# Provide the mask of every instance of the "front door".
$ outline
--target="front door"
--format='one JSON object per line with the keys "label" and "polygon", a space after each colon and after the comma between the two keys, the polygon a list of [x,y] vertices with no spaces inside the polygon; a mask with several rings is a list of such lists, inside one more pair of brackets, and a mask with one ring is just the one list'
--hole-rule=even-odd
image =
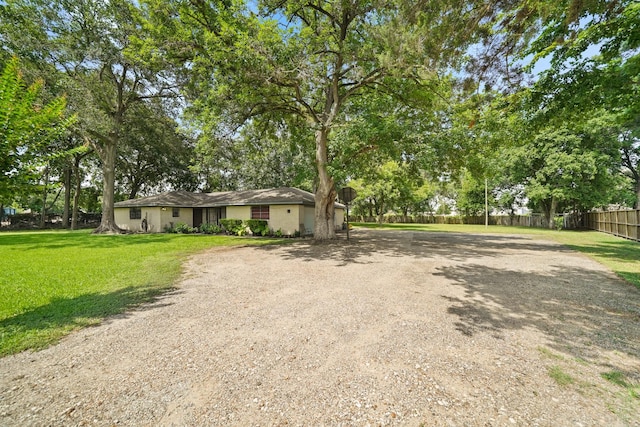
{"label": "front door", "polygon": [[203,215],[202,208],[193,208],[193,227],[198,227],[203,224],[202,223]]}

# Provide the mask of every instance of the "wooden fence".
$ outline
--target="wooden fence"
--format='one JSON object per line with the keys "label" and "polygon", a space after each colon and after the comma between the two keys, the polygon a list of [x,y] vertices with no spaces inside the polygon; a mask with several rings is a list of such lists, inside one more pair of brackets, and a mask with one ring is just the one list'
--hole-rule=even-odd
{"label": "wooden fence", "polygon": [[[479,216],[460,216],[438,215],[419,215],[413,216],[391,215],[385,215],[383,219],[384,223],[410,223],[433,224],[472,224],[481,225],[485,224],[485,218],[483,215]],[[504,215],[493,215],[489,216],[489,225],[516,226],[543,228],[547,228],[547,222],[543,216],[538,214],[531,215],[516,215],[512,216]],[[373,223],[378,222],[378,217],[356,216],[351,217],[351,221]]]}
{"label": "wooden fence", "polygon": [[585,226],[587,228],[611,234],[640,242],[640,210],[618,210],[614,211],[592,212],[585,214]]}

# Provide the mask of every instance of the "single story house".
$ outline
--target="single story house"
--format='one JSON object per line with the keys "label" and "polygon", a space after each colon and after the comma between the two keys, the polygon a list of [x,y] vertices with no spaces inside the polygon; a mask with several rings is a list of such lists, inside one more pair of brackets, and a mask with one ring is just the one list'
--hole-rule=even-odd
{"label": "single story house", "polygon": [[[219,224],[219,220],[225,218],[245,220],[252,219],[266,220],[273,231],[281,230],[284,235],[294,235],[297,231],[302,235],[313,234],[315,201],[313,194],[297,188],[283,187],[284,188],[204,193],[197,193],[182,191],[174,191],[146,197],[118,202],[114,206],[116,224],[122,229],[132,231],[143,231],[154,232],[160,232],[179,223],[184,223],[192,227],[197,227],[204,223]],[[335,228],[341,230],[344,220],[344,205],[335,202]]]}

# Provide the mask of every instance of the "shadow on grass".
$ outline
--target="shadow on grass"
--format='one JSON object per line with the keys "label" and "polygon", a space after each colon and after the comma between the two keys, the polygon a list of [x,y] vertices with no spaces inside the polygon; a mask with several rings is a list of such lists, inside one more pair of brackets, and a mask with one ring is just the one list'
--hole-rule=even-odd
{"label": "shadow on grass", "polygon": [[[566,246],[572,249],[589,255],[596,259],[606,260],[612,264],[612,268],[617,275],[633,284],[640,289],[640,272],[637,265],[640,261],[640,243],[628,240],[618,239],[620,240],[587,244],[567,243]],[[625,265],[632,266],[628,269],[625,269]]]}
{"label": "shadow on grass", "polygon": [[[56,342],[70,331],[82,327],[99,323],[108,317],[119,314],[127,315],[134,306],[140,309],[157,308],[168,304],[157,302],[160,295],[165,294],[173,288],[144,288],[129,287],[106,293],[98,293],[86,294],[70,298],[54,298],[48,304],[37,307],[15,316],[0,320],[0,335],[3,339],[0,343],[0,357],[29,349],[35,350],[44,348]],[[147,304],[155,301],[157,304]]]}
{"label": "shadow on grass", "polygon": [[621,240],[614,242],[600,242],[596,244],[583,245],[579,244],[567,244],[567,246],[578,251],[602,257],[604,257],[616,260],[635,261],[640,260],[640,243],[626,240]]}

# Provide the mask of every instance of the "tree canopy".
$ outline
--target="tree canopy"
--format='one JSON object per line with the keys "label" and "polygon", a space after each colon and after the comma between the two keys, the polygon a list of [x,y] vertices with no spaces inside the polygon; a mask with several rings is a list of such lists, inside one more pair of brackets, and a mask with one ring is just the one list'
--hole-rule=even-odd
{"label": "tree canopy", "polygon": [[45,103],[42,95],[43,81],[39,80],[30,85],[25,84],[19,66],[19,60],[14,57],[5,66],[0,77],[0,203],[11,202],[13,197],[20,187],[28,182],[27,176],[34,173],[34,169],[42,158],[47,156],[43,150],[53,140],[59,137],[72,122],[74,117],[65,118],[65,111],[66,101],[64,97],[59,97]]}
{"label": "tree canopy", "polygon": [[[78,116],[74,134],[65,141],[90,145],[99,157],[101,171],[95,175],[102,185],[102,232],[118,231],[113,214],[114,199],[170,187],[210,191],[292,185],[315,192],[315,238],[334,239],[333,209],[337,188],[355,181],[363,200],[376,201],[376,210],[394,209],[406,214],[435,208],[429,203],[439,182],[455,184],[459,210],[470,213],[482,211],[480,187],[490,183],[497,203],[506,206],[524,198],[551,218],[557,210],[583,210],[614,203],[639,203],[640,43],[640,6],[633,0],[532,2],[510,0],[476,1],[263,0],[255,2],[220,0],[119,0],[104,2],[93,0],[8,0],[0,5],[1,58],[20,57],[32,86],[20,86],[25,98],[47,81],[47,104]],[[19,171],[12,156],[3,156],[3,171]],[[60,167],[68,190],[70,168]],[[71,147],[60,142],[54,150],[62,152]],[[13,147],[26,159],[27,149]],[[541,73],[533,67],[547,64]]]}

